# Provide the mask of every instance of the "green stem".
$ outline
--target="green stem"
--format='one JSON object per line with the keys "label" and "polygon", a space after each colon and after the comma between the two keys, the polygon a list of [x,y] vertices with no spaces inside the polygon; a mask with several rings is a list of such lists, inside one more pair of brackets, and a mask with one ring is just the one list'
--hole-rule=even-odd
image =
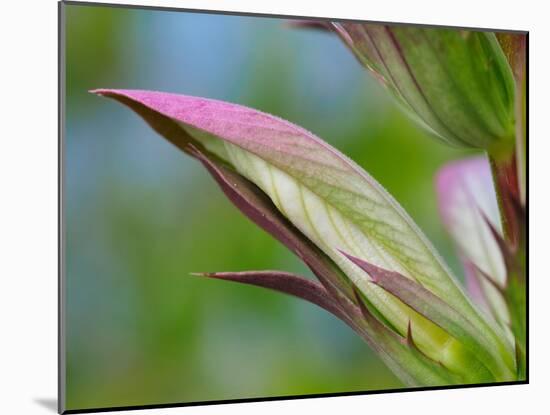
{"label": "green stem", "polygon": [[516,159],[518,179],[520,202],[524,207],[526,204],[526,189],[527,184],[526,180],[527,170],[526,150],[527,152],[526,133],[526,82],[525,73],[523,70],[521,78],[517,79],[516,96]]}

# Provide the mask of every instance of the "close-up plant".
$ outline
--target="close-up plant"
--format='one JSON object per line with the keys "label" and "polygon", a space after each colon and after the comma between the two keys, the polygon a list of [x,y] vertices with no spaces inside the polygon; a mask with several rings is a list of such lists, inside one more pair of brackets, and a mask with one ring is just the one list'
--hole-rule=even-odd
{"label": "close-up plant", "polygon": [[389,193],[363,168],[310,132],[283,119],[243,106],[211,99],[161,92],[119,89],[98,89],[91,92],[116,100],[136,112],[160,135],[203,165],[227,197],[244,215],[287,247],[307,265],[319,282],[280,270],[233,270],[229,272],[200,272],[195,275],[265,287],[307,300],[329,311],[353,329],[406,386],[438,386],[520,381],[527,380],[526,289],[526,73],[526,35],[519,34],[364,23],[300,21],[295,26],[320,28],[336,34],[369,72],[381,82],[407,114],[438,140],[456,148],[469,149],[473,156],[442,166],[435,180],[442,222],[453,240],[464,271],[463,285],[413,219]]}

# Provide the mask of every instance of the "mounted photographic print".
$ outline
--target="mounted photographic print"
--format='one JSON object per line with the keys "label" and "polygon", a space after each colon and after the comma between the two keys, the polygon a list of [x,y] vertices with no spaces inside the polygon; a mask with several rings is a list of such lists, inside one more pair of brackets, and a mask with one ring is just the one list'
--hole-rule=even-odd
{"label": "mounted photographic print", "polygon": [[360,394],[527,382],[527,33],[479,29],[216,12],[60,2],[60,253],[60,338],[59,411],[64,413]]}

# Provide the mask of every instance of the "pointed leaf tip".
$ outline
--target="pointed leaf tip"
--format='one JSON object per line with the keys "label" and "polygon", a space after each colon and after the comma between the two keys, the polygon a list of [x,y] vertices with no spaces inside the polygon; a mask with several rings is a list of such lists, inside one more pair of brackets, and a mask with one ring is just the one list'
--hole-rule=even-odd
{"label": "pointed leaf tip", "polygon": [[504,294],[504,287],[491,276],[483,270],[473,263],[471,263],[472,268],[476,271],[481,278],[488,283],[493,287],[502,295]]}
{"label": "pointed leaf tip", "polygon": [[347,281],[331,259],[316,246],[279,212],[273,203],[262,190],[253,183],[232,169],[217,161],[206,152],[201,151],[195,144],[190,143],[185,146],[186,152],[200,161],[215,180],[229,200],[244,214],[257,225],[273,236],[299,257],[312,271],[333,296],[342,296],[341,301],[345,301],[344,296],[352,293],[347,285]]}
{"label": "pointed leaf tip", "polygon": [[296,19],[298,20],[290,20],[286,22],[286,26],[291,28],[306,29],[311,29],[324,32],[332,32],[332,26],[331,22],[318,20]]}
{"label": "pointed leaf tip", "polygon": [[322,285],[316,282],[288,272],[267,270],[267,271],[224,272],[219,272],[209,273],[208,277],[247,284],[270,289],[300,298],[316,305],[328,311],[349,325],[354,328],[350,318],[338,303],[326,290]]}
{"label": "pointed leaf tip", "polygon": [[98,89],[94,89],[88,90],[89,93],[94,94],[100,96],[104,96],[109,95],[110,90],[109,89],[105,89],[99,88]]}
{"label": "pointed leaf tip", "polygon": [[207,272],[189,272],[189,275],[194,276],[204,277],[208,277],[211,276],[211,273]]}
{"label": "pointed leaf tip", "polygon": [[371,279],[371,282],[378,284],[382,276],[389,278],[391,278],[391,274],[394,274],[394,272],[386,270],[368,262],[356,257],[349,254],[341,250],[338,251],[368,274]]}
{"label": "pointed leaf tip", "polygon": [[499,249],[505,264],[507,271],[513,270],[516,266],[514,262],[514,248],[506,241],[502,235],[484,212],[480,210],[480,214],[484,222],[487,226],[491,234]]}

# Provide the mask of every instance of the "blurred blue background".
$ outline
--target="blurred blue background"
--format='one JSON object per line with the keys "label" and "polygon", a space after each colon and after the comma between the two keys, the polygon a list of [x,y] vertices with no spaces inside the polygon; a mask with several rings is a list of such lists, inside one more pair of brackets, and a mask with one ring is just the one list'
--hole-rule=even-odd
{"label": "blurred blue background", "polygon": [[283,247],[241,215],[226,199],[201,166],[151,131],[141,119],[119,104],[90,94],[86,91],[99,87],[160,90],[226,100],[258,108],[305,127],[350,156],[382,183],[404,206],[459,274],[451,244],[439,222],[432,178],[439,167],[447,161],[464,155],[427,136],[403,115],[383,89],[359,65],[337,37],[327,33],[290,28],[285,20],[262,18],[72,5],[66,6],[66,62],[65,189],[67,312],[67,409],[374,390],[402,386],[351,330],[326,312],[307,303],[266,290],[188,276],[190,272],[260,269],[280,269],[312,276],[306,268]]}

